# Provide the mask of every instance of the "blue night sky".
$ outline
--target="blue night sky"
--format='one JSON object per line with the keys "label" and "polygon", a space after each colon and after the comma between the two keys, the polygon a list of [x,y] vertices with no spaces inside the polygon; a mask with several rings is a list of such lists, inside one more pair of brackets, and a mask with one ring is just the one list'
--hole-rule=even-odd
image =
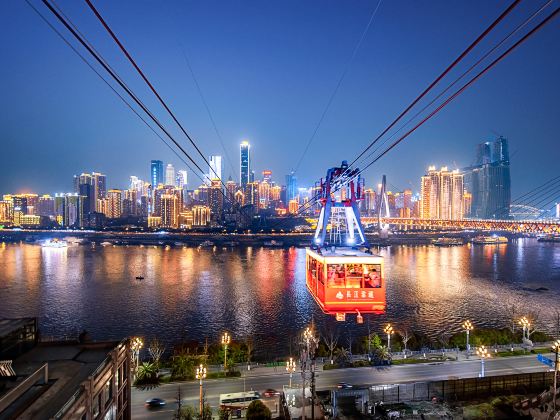
{"label": "blue night sky", "polygon": [[[284,184],[284,176],[296,165],[378,1],[115,1],[95,0],[96,6],[206,154],[224,154],[181,51],[185,50],[236,170],[233,174],[226,160],[224,173],[238,179],[239,143],[243,138],[251,141],[253,167],[259,179],[262,169],[272,169],[276,181]],[[0,1],[0,126],[1,160],[0,193],[31,191],[44,194],[71,190],[73,173],[99,171],[107,174],[109,187],[127,187],[130,174],[149,179],[149,159],[160,159],[182,169],[184,165],[51,30],[23,0]],[[368,185],[376,184],[382,174],[387,174],[389,184],[397,188],[419,188],[419,179],[429,164],[463,167],[473,162],[476,144],[503,135],[510,140],[513,198],[558,174],[560,98],[560,18],[535,35],[441,112],[370,169],[365,174]],[[309,184],[325,174],[326,168],[345,158],[350,161],[488,25],[509,5],[507,1],[383,1],[297,174],[301,184]],[[169,128],[170,120],[83,1],[57,0],[60,7]],[[492,44],[544,2],[525,0],[465,64],[473,63]],[[39,0],[30,0],[64,34],[71,37]],[[189,172],[189,188],[200,182]],[[188,142],[173,129],[184,145]]]}

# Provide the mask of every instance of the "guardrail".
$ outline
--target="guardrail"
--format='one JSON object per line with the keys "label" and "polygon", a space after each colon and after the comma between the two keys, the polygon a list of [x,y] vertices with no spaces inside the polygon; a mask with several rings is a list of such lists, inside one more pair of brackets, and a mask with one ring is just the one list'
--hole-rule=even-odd
{"label": "guardrail", "polygon": [[0,412],[4,411],[8,406],[22,395],[38,382],[41,378],[46,385],[48,382],[48,364],[44,363],[41,367],[34,372],[23,380],[16,386],[7,393],[4,397],[0,399]]}

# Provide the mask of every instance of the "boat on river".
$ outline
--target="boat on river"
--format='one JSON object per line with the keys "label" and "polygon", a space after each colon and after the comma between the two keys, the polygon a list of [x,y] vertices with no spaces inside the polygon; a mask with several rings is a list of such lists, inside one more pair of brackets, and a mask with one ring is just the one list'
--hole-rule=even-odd
{"label": "boat on river", "polygon": [[506,244],[508,243],[508,239],[507,237],[494,235],[490,236],[489,236],[480,235],[472,239],[472,244],[487,245],[493,245]]}
{"label": "boat on river", "polygon": [[198,248],[202,248],[213,247],[214,245],[214,243],[212,241],[206,240],[204,241],[198,245]]}
{"label": "boat on river", "polygon": [[283,246],[283,242],[281,241],[271,240],[269,241],[265,241],[263,244],[263,246],[268,247],[281,247]]}
{"label": "boat on river", "polygon": [[447,237],[441,237],[439,238],[433,242],[434,245],[439,246],[445,246],[443,247],[450,246],[459,246],[464,245],[464,243],[463,239],[459,238]]}
{"label": "boat on river", "polygon": [[539,242],[547,242],[560,243],[560,235],[546,235],[541,237],[540,237],[536,240]]}
{"label": "boat on river", "polygon": [[47,240],[42,243],[41,246],[45,248],[65,248],[69,245],[66,241],[58,239],[59,238],[55,238],[53,239]]}

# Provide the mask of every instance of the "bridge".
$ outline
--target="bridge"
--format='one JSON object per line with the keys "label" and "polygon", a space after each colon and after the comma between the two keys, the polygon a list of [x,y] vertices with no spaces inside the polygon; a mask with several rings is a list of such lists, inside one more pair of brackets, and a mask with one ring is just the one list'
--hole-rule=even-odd
{"label": "bridge", "polygon": [[[505,231],[515,233],[527,233],[560,234],[560,222],[556,221],[518,220],[492,220],[474,219],[452,220],[427,219],[413,218],[403,218],[381,217],[381,224],[387,224],[399,230],[415,229],[424,230],[438,230],[445,229],[468,230],[495,231]],[[364,226],[377,226],[379,220],[378,217],[362,217],[361,220]]]}

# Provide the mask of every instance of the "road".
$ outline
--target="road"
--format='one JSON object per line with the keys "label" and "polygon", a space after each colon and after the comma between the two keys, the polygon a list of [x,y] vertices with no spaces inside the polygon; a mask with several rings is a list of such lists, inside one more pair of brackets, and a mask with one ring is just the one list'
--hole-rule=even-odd
{"label": "road", "polygon": [[[473,377],[477,377],[480,370],[480,360],[472,359],[468,361],[405,365],[385,367],[371,367],[317,371],[317,390],[334,389],[339,382],[346,382],[356,385],[362,384],[366,385],[394,384],[398,383]],[[132,388],[132,418],[171,419],[176,408],[176,399],[177,391],[180,386],[184,404],[198,407],[199,384],[193,381],[184,383],[166,384],[152,390],[142,391]],[[219,395],[223,393],[238,392],[252,390],[262,391],[268,388],[281,390],[283,386],[288,384],[289,378],[287,373],[276,373],[268,371],[261,376],[250,376],[243,378],[217,379],[203,381],[207,400],[213,408],[218,407]],[[548,368],[538,362],[535,355],[528,356],[488,359],[485,363],[486,376],[546,371]],[[168,401],[165,408],[154,410],[145,409],[144,402],[151,397],[159,397]],[[293,384],[301,383],[301,376],[294,374]]]}

